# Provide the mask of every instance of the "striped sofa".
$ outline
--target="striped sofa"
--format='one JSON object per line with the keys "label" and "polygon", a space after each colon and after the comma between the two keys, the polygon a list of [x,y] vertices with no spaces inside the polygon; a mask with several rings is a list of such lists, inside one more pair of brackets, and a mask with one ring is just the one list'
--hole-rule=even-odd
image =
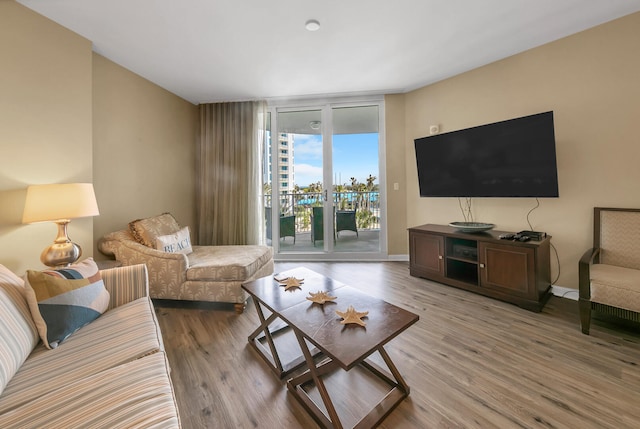
{"label": "striped sofa", "polygon": [[23,281],[5,267],[0,264],[0,428],[168,428],[180,428],[180,422],[159,326],[148,293],[148,277],[145,265],[128,266],[101,271],[103,281],[110,294],[109,309],[96,320],[77,331],[54,349],[46,349],[39,337],[24,296]]}

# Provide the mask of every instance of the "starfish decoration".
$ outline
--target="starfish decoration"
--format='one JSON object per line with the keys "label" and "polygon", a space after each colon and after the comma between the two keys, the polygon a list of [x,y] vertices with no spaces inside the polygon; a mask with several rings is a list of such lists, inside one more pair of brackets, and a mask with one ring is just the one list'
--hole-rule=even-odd
{"label": "starfish decoration", "polygon": [[315,293],[309,292],[310,297],[306,297],[306,299],[319,304],[323,304],[328,301],[332,301],[336,299],[337,299],[337,297],[328,295],[328,292],[324,291],[319,291]]}
{"label": "starfish decoration", "polygon": [[354,323],[364,327],[366,323],[360,319],[368,315],[368,311],[362,312],[357,312],[353,306],[349,306],[345,312],[337,311],[335,312],[345,320],[341,320],[341,324],[345,324]]}
{"label": "starfish decoration", "polygon": [[300,288],[302,283],[304,279],[298,279],[294,277],[290,277],[279,279],[274,277],[274,278],[280,285],[285,287],[284,291],[287,291],[293,288]]}

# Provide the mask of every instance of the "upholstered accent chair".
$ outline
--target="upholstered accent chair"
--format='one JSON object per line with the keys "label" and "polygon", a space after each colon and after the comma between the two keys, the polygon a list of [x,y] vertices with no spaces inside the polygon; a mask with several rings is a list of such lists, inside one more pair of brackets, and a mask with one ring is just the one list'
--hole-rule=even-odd
{"label": "upholstered accent chair", "polygon": [[589,334],[592,311],[595,311],[635,321],[640,323],[640,209],[606,208],[595,207],[594,212],[594,230],[593,247],[585,252],[579,262],[579,302],[581,327],[583,334]]}
{"label": "upholstered accent chair", "polygon": [[237,313],[243,313],[248,295],[241,287],[242,283],[272,274],[274,270],[272,247],[259,245],[191,246],[188,228],[180,226],[170,213],[165,214],[129,222],[129,228],[107,234],[98,241],[98,248],[103,254],[112,256],[124,265],[146,264],[149,274],[150,297],[157,299],[221,302],[234,304]]}

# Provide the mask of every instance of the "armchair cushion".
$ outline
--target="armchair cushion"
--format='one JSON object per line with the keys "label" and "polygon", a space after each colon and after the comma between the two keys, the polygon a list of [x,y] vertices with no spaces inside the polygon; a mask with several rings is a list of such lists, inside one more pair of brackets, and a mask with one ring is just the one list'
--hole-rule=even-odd
{"label": "armchair cushion", "polygon": [[189,267],[187,271],[187,280],[233,281],[245,281],[250,278],[263,266],[269,263],[272,259],[272,251],[270,247],[245,245],[230,245],[226,246],[194,246],[194,251],[189,256]]}
{"label": "armchair cushion", "polygon": [[173,234],[180,230],[180,227],[175,218],[169,213],[162,213],[164,214],[143,219],[135,220],[129,223],[129,228],[133,236],[137,242],[151,248],[156,248],[156,240],[158,236]]}
{"label": "armchair cushion", "polygon": [[604,264],[614,265],[629,268],[640,269],[640,232],[640,214],[636,211],[613,210],[601,209],[599,213],[600,219],[600,227],[599,246],[601,249],[600,262]]}
{"label": "armchair cushion", "polygon": [[636,312],[640,312],[640,270],[604,264],[593,264],[590,269],[591,285],[591,301]]}

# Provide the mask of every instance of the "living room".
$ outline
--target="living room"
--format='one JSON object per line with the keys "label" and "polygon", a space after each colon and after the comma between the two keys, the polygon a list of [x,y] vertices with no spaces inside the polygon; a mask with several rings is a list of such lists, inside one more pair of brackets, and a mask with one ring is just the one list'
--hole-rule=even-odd
{"label": "living room", "polygon": [[[193,169],[199,117],[198,106],[162,88],[93,51],[92,42],[14,1],[1,1],[0,6],[0,53],[3,65],[0,69],[0,144],[2,148],[0,186],[0,263],[17,273],[40,266],[39,254],[54,232],[51,223],[23,225],[21,221],[27,185],[36,183],[93,182],[101,216],[74,220],[69,227],[71,237],[85,249],[85,256],[102,257],[95,244],[102,235],[125,227],[128,221],[170,211],[182,225],[195,224],[195,178]],[[592,245],[593,207],[640,207],[638,159],[640,155],[636,122],[640,114],[640,57],[640,13],[635,13],[408,92],[385,95],[387,217],[395,221],[388,224],[388,259],[408,260],[409,248],[407,228],[425,223],[444,224],[462,219],[457,199],[419,198],[413,139],[429,135],[429,127],[436,123],[444,132],[550,110],[554,110],[560,198],[544,199],[531,216],[533,229],[550,233],[559,259],[552,258],[552,277],[556,286],[578,290],[578,258]],[[528,229],[527,214],[536,204],[534,199],[474,199],[475,219],[496,224],[499,230],[516,231]]]}

